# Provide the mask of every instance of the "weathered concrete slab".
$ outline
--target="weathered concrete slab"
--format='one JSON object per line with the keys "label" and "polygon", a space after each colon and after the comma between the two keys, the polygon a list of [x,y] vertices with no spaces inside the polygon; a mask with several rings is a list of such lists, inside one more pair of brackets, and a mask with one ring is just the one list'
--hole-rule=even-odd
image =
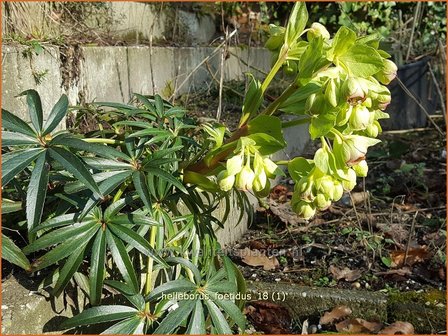
{"label": "weathered concrete slab", "polygon": [[[15,96],[28,89],[34,89],[41,93],[42,104],[44,112],[44,119],[48,116],[53,106],[60,97],[62,91],[61,87],[62,79],[60,68],[59,49],[56,47],[46,47],[41,55],[24,58],[23,53],[27,51],[27,47],[13,47],[3,45],[2,54],[2,108],[14,113],[23,119],[29,121],[25,97],[17,98]],[[40,77],[40,82],[37,78]]]}

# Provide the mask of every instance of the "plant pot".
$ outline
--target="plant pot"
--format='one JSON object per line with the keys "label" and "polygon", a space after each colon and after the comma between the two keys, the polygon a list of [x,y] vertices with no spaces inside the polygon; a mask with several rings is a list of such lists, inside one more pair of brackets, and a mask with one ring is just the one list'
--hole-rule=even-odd
{"label": "plant pot", "polygon": [[[424,127],[427,122],[427,117],[423,110],[415,101],[400,85],[398,80],[394,80],[389,86],[392,96],[392,100],[386,111],[390,115],[390,119],[384,121],[383,125],[385,130],[398,129],[404,129]],[[428,69],[429,56],[419,61],[404,65],[398,67],[398,72],[397,76],[408,90],[414,95],[429,114],[435,114],[437,103],[437,98]]]}

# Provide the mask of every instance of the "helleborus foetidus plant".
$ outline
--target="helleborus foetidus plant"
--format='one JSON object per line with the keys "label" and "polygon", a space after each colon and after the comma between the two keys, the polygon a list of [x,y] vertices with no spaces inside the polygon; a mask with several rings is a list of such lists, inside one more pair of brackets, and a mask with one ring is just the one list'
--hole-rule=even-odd
{"label": "helleborus foetidus plant", "polygon": [[[197,125],[185,116],[185,110],[172,105],[160,97],[135,94],[129,104],[98,102],[78,109],[78,115],[91,111],[100,124],[96,131],[54,130],[69,110],[67,98],[62,95],[45,122],[39,96],[35,90],[26,90],[31,125],[6,111],[2,110],[2,179],[3,195],[2,214],[14,219],[4,222],[14,230],[27,230],[29,243],[22,250],[3,234],[2,256],[6,259],[30,272],[46,269],[52,270],[46,282],[54,296],[62,294],[67,286],[82,288],[92,306],[61,325],[64,329],[106,322],[105,332],[114,334],[229,333],[245,331],[245,320],[243,314],[245,283],[240,272],[228,257],[221,255],[215,232],[226,220],[231,208],[240,208],[240,216],[250,212],[247,191],[261,199],[269,195],[272,179],[283,174],[282,165],[286,167],[295,184],[291,207],[302,217],[311,218],[318,209],[324,209],[356,185],[356,178],[367,174],[366,151],[378,142],[375,138],[382,129],[378,120],[389,117],[384,111],[390,101],[390,91],[384,86],[394,78],[397,68],[379,48],[376,36],[357,37],[353,31],[343,27],[332,38],[322,24],[314,23],[306,28],[308,17],[305,3],[296,2],[286,27],[271,26],[271,36],[265,45],[273,53],[273,67],[262,83],[251,75],[238,128],[232,132],[220,124]],[[312,158],[297,157],[287,161],[271,161],[270,155],[284,148],[283,128],[309,123],[310,138],[320,140],[321,146]],[[281,69],[290,76],[291,82],[284,92],[270,104],[265,104],[264,94]],[[117,305],[101,305],[107,292],[119,295],[121,299]],[[279,117],[283,114],[293,115],[295,119],[285,122]],[[215,209],[224,207],[224,216],[217,218]]]}

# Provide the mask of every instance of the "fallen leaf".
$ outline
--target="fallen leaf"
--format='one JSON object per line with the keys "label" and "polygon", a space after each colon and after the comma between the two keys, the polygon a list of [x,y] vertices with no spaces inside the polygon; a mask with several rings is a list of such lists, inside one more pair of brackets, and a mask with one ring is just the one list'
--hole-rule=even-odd
{"label": "fallen leaf", "polygon": [[343,333],[354,333],[358,334],[365,333],[376,333],[381,329],[383,325],[378,322],[370,322],[363,319],[357,318],[352,319],[348,319],[336,324],[335,326],[337,331]]}
{"label": "fallen leaf", "polygon": [[266,256],[264,252],[257,250],[252,250],[246,247],[245,249],[241,250],[236,250],[237,255],[242,258],[242,262],[250,266],[263,266],[263,270],[272,270],[279,267],[279,263],[276,257],[270,257]]}
{"label": "fallen leaf", "polygon": [[329,268],[329,270],[334,278],[338,280],[344,279],[349,282],[352,282],[358,279],[362,276],[362,271],[358,270],[352,270],[347,267],[346,266],[343,270],[335,266],[331,265]]}
{"label": "fallen leaf", "polygon": [[272,189],[270,193],[270,198],[273,199],[277,200],[279,199],[286,200],[286,196],[288,192],[288,188],[282,185],[278,185],[273,188]]}
{"label": "fallen leaf", "polygon": [[392,260],[391,267],[396,267],[401,266],[405,264],[411,266],[417,263],[422,262],[426,260],[430,257],[430,254],[425,246],[414,248],[410,248],[408,252],[405,260],[406,251],[403,250],[399,251],[394,251],[390,252],[391,260]]}
{"label": "fallen leaf", "polygon": [[255,302],[250,302],[245,310],[246,315],[249,320],[254,326],[257,331],[262,331],[268,334],[291,334],[292,319],[291,318],[288,309],[277,304],[265,301],[253,301]]}
{"label": "fallen leaf", "polygon": [[323,325],[335,323],[334,322],[348,316],[352,313],[352,311],[349,307],[345,306],[338,306],[329,312],[326,312],[320,319],[319,324]]}
{"label": "fallen leaf", "polygon": [[269,208],[271,212],[275,215],[283,222],[292,226],[297,226],[295,225],[306,223],[306,221],[298,216],[292,209],[290,202],[282,203],[280,203],[272,199],[269,199]]}
{"label": "fallen leaf", "polygon": [[408,267],[404,267],[402,268],[393,270],[389,270],[384,272],[376,272],[375,275],[394,275],[403,276],[407,276],[412,274],[411,269]]}
{"label": "fallen leaf", "polygon": [[397,334],[401,334],[408,335],[416,333],[412,324],[408,322],[396,321],[387,327],[378,332],[380,333],[378,334],[393,334],[393,335]]}

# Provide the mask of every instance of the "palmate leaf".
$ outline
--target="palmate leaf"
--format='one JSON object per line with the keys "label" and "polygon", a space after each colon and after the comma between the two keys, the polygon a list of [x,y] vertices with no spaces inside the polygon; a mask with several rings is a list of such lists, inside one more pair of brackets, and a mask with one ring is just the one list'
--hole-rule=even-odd
{"label": "palmate leaf", "polygon": [[53,289],[53,295],[58,296],[60,295],[83,261],[86,248],[88,241],[86,241],[74,251],[69,257],[62,268],[59,272],[59,276],[57,281]]}
{"label": "palmate leaf", "polygon": [[[41,219],[47,192],[49,177],[49,166],[46,162],[47,158],[47,152],[43,152],[38,157],[29,182],[26,200],[26,213],[28,230],[31,230],[39,224]],[[30,237],[33,241],[33,236],[31,233]]]}
{"label": "palmate leaf", "polygon": [[95,234],[100,227],[94,224],[89,230],[67,240],[63,243],[59,245],[32,263],[33,272],[47,267],[67,257],[71,254],[80,246],[86,241],[89,241]]}
{"label": "palmate leaf", "polygon": [[201,335],[206,334],[205,321],[204,310],[202,304],[200,300],[196,301],[195,305],[186,334],[191,335]]}
{"label": "palmate leaf", "polygon": [[152,205],[151,198],[147,183],[147,179],[144,173],[140,171],[136,171],[132,173],[132,175],[133,183],[136,190],[147,209],[151,210],[152,209]]}
{"label": "palmate leaf", "polygon": [[99,224],[94,221],[86,222],[78,223],[65,227],[54,230],[42,236],[35,241],[25,247],[23,251],[26,255],[36,251],[50,247],[50,246],[65,242],[65,241],[77,236],[83,233],[87,232],[94,227],[99,228]]}
{"label": "palmate leaf", "polygon": [[[66,214],[51,218],[42,223],[38,226],[29,231],[32,233],[34,233],[44,229],[48,229],[58,227],[69,225],[76,223],[77,221],[78,214],[74,213],[72,214]],[[84,222],[92,221],[91,217],[84,219]]]}
{"label": "palmate leaf", "polygon": [[114,216],[110,221],[110,223],[120,225],[144,225],[157,226],[161,226],[161,224],[154,220],[146,216],[134,214],[120,214],[122,215]]}
{"label": "palmate leaf", "polygon": [[67,329],[83,325],[88,325],[107,322],[115,321],[137,316],[138,310],[134,308],[128,306],[118,305],[112,305],[108,306],[102,306],[90,308],[85,310],[79,314],[65,321],[61,324],[61,328]]}
{"label": "palmate leaf", "polygon": [[205,303],[207,307],[217,334],[232,334],[232,332],[227,321],[225,317],[215,303],[214,303],[210,300],[206,300]]}
{"label": "palmate leaf", "polygon": [[67,136],[65,133],[64,136],[58,136],[54,138],[51,142],[52,145],[61,145],[65,146],[79,150],[97,154],[97,155],[111,159],[121,158],[126,161],[130,161],[132,159],[124,153],[106,145],[91,143],[86,142],[81,139],[76,138],[72,136]]}
{"label": "palmate leaf", "polygon": [[122,334],[143,334],[143,327],[145,323],[145,318],[143,317],[133,316],[135,317],[128,318],[122,321],[115,324],[104,331],[100,334],[109,334],[113,335]]}
{"label": "palmate leaf", "polygon": [[17,247],[11,239],[2,233],[2,258],[28,271],[31,268],[30,263],[19,247]]}
{"label": "palmate leaf", "polygon": [[101,170],[122,170],[127,169],[131,170],[133,167],[129,163],[113,160],[100,158],[86,157],[82,157],[83,161],[87,164],[86,165],[94,169]]}
{"label": "palmate leaf", "polygon": [[43,127],[43,129],[42,136],[46,135],[50,133],[56,128],[67,113],[68,109],[68,100],[67,95],[63,94],[58,101],[54,106],[48,118]]}
{"label": "palmate leaf", "polygon": [[37,91],[32,89],[22,92],[19,96],[26,95],[26,99],[27,101],[30,119],[34,127],[38,132],[42,131],[43,118],[43,114],[41,100],[39,95]]}
{"label": "palmate leaf", "polygon": [[93,305],[97,305],[100,303],[105,273],[106,247],[106,235],[104,230],[100,229],[97,233],[92,247],[91,254],[90,262],[89,283],[89,293],[90,303]]}
{"label": "palmate leaf", "polygon": [[149,295],[144,299],[147,301],[154,301],[160,298],[163,294],[167,295],[168,294],[177,292],[181,293],[196,290],[197,286],[192,282],[186,279],[178,279],[171,281],[167,282],[153,289]]}
{"label": "palmate leaf", "polygon": [[[104,195],[108,195],[113,192],[116,188],[125,182],[132,173],[131,171],[125,171],[127,172],[120,173],[102,182],[99,186],[100,193]],[[92,193],[89,198],[85,204],[79,218],[84,218],[90,211],[90,210],[100,202],[102,198],[97,196]]]}
{"label": "palmate leaf", "polygon": [[122,241],[116,237],[108,230],[106,230],[106,234],[107,244],[108,245],[115,263],[127,284],[134,290],[134,293],[138,293],[139,286],[137,277],[131,260]]}
{"label": "palmate leaf", "polygon": [[27,135],[15,132],[3,131],[2,132],[2,147],[12,146],[33,145],[38,145],[39,143],[36,137],[32,137]]}
{"label": "palmate leaf", "polygon": [[24,121],[11,113],[9,111],[2,109],[2,127],[11,131],[18,132],[31,137],[35,137],[37,135],[35,131]]}
{"label": "palmate leaf", "polygon": [[[82,182],[78,181],[73,181],[75,182],[70,182],[65,184],[64,187],[64,192],[68,194],[77,193],[83,190],[88,189]],[[94,174],[93,173],[92,177],[96,183],[98,183],[108,179],[118,174],[126,172],[126,170],[119,170],[117,171],[111,171]]]}
{"label": "palmate leaf", "polygon": [[1,213],[4,214],[16,212],[22,210],[22,202],[20,201],[15,201],[3,198],[1,204]]}
{"label": "palmate leaf", "polygon": [[165,180],[170,183],[181,191],[186,194],[188,193],[186,189],[183,185],[180,180],[176,179],[174,176],[167,172],[157,167],[148,166],[144,166],[144,170],[149,172],[149,173],[158,177]]}
{"label": "palmate leaf", "polygon": [[57,161],[68,171],[81,181],[100,197],[103,197],[96,183],[93,179],[90,173],[87,169],[85,165],[78,157],[67,150],[60,148],[53,147],[48,149],[50,155],[53,159]]}
{"label": "palmate leaf", "polygon": [[[239,328],[243,331],[245,330],[246,321],[244,316],[242,312],[234,302],[230,300],[221,299],[217,297],[217,294],[213,292],[207,291],[208,294],[212,301],[222,309],[223,309],[226,314],[234,321],[235,321]],[[228,321],[227,324],[229,324]]]}
{"label": "palmate leaf", "polygon": [[139,235],[134,231],[130,229],[120,225],[109,224],[108,227],[116,236],[138,250],[145,255],[152,258],[157,262],[161,264],[166,265],[165,261],[162,259],[148,242],[148,241]]}
{"label": "palmate leaf", "polygon": [[157,335],[164,334],[172,334],[175,329],[180,326],[183,321],[186,320],[195,306],[196,302],[195,300],[184,300],[180,301],[179,305],[176,309],[171,311],[162,321],[159,325],[153,333]]}

